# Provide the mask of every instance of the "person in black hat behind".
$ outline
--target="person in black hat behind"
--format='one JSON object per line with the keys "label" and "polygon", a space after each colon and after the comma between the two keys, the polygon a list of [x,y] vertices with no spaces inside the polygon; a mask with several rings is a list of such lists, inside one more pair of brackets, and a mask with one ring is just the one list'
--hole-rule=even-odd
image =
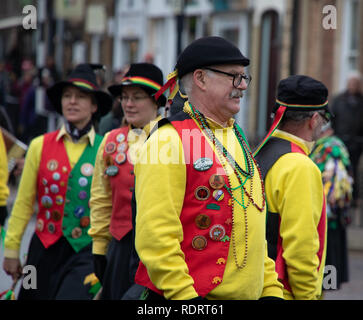
{"label": "person in black hat behind", "polygon": [[[30,243],[26,264],[36,266],[36,281],[28,291],[22,285],[18,299],[44,300],[51,299],[91,299],[93,295],[91,286],[97,284],[97,280],[93,273],[93,262],[91,250],[91,238],[87,232],[89,228],[89,202],[94,162],[102,137],[96,134],[91,120],[106,113],[111,109],[112,97],[98,88],[94,71],[99,65],[81,64],[76,67],[65,81],[58,82],[47,90],[48,97],[58,112],[63,115],[65,121],[60,130],[42,135],[32,140],[28,150],[16,200],[10,217],[5,242],[4,271],[13,277],[14,283],[22,276],[22,269],[19,257],[19,250],[24,231],[33,213],[33,206],[37,201],[38,209],[35,232]],[[90,280],[90,284],[84,284],[86,276]]]}
{"label": "person in black hat behind", "polygon": [[[166,100],[164,96],[155,101],[155,93],[163,86],[163,74],[157,66],[149,63],[136,63],[131,65],[129,70],[125,75],[120,84],[114,84],[108,88],[112,95],[120,100],[125,116],[125,125],[106,134],[100,146],[96,160],[95,169],[95,176],[92,184],[90,205],[91,209],[91,227],[88,234],[93,238],[93,248],[95,271],[103,286],[101,299],[120,300],[124,294],[134,283],[134,275],[138,262],[138,258],[134,248],[134,238],[132,222],[132,207],[131,202],[134,185],[133,164],[137,162],[137,153],[147,137],[153,124],[159,120],[158,113],[158,107],[165,105]],[[138,286],[134,286],[133,290],[139,291]]]}
{"label": "person in black hat behind", "polygon": [[284,299],[317,299],[321,298],[326,252],[326,215],[325,198],[320,170],[309,157],[315,141],[319,138],[323,125],[327,124],[332,116],[328,108],[328,91],[324,84],[310,77],[302,75],[294,75],[280,81],[277,94],[274,120],[269,132],[254,153],[260,166],[265,185],[266,198],[268,206],[266,236],[268,243],[268,255],[276,261],[276,270],[284,287]]}
{"label": "person in black hat behind", "polygon": [[206,37],[195,40],[179,56],[174,72],[170,74],[166,83],[156,96],[169,89],[169,100],[178,92],[178,79],[188,97],[183,110],[167,119],[160,120],[157,128],[142,147],[139,162],[135,165],[136,227],[136,249],[141,261],[135,277],[136,283],[146,287],[141,298],[182,300],[187,299],[258,299],[262,297],[282,298],[282,287],[277,278],[273,260],[267,257],[267,249],[265,241],[265,206],[262,183],[258,171],[242,129],[235,123],[233,117],[240,110],[240,100],[251,79],[244,71],[249,62],[235,45],[220,37]]}

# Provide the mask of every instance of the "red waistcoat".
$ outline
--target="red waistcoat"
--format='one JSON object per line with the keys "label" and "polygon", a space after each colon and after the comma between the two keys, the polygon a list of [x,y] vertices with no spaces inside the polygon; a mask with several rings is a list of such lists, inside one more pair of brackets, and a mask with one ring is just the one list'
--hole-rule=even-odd
{"label": "red waistcoat", "polygon": [[112,193],[112,210],[110,226],[110,232],[115,239],[120,240],[132,229],[132,220],[131,205],[132,193],[134,189],[134,178],[133,165],[129,160],[127,138],[129,130],[128,126],[113,130],[110,132],[106,141],[103,155],[106,166],[114,165],[118,168],[117,174],[108,176],[110,182]]}
{"label": "red waistcoat", "polygon": [[[222,166],[208,142],[194,121],[186,113],[181,113],[169,119],[171,123],[177,131],[183,144],[186,167],[186,186],[184,202],[180,217],[183,228],[183,241],[179,244],[184,254],[189,273],[194,281],[194,287],[199,296],[205,296],[222,282],[229,249],[232,227],[232,214],[231,197],[223,187],[224,198],[218,202],[213,195],[214,190],[208,181],[213,174],[223,175],[225,183],[229,186],[228,179]],[[135,278],[135,282],[163,295],[163,293],[153,285],[147,273],[146,267],[140,262]],[[213,165],[205,171],[199,171],[195,169],[195,162],[205,157],[213,160]],[[197,199],[196,194],[198,188],[204,186],[209,192],[209,196],[204,200]],[[208,217],[210,223],[200,220],[202,214]],[[205,238],[207,246],[200,248]],[[197,242],[198,237],[203,240]],[[205,192],[199,195],[206,196]]]}

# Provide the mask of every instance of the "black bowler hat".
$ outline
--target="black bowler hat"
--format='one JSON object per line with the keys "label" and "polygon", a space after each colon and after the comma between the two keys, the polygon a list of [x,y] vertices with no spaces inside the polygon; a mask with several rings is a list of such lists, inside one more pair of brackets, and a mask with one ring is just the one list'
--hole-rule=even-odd
{"label": "black bowler hat", "polygon": [[267,141],[278,126],[282,119],[285,112],[288,111],[317,111],[321,110],[325,111],[326,118],[329,119],[333,116],[332,112],[328,109],[328,90],[325,85],[321,82],[308,76],[302,75],[292,75],[280,81],[277,90],[277,97],[273,111],[274,119],[272,126],[271,126],[267,135],[256,149],[254,155],[256,156],[262,147]]}
{"label": "black bowler hat", "polygon": [[157,95],[158,95],[169,89],[169,99],[173,99],[179,88],[176,82],[177,78],[181,79],[184,75],[197,69],[213,65],[230,64],[235,64],[244,66],[248,66],[250,61],[241,52],[235,45],[222,37],[214,36],[209,36],[207,37],[199,38],[187,46],[179,56],[174,71],[168,77],[168,82],[163,87]]}
{"label": "black bowler hat", "polygon": [[111,96],[107,93],[103,91],[99,88],[94,70],[103,68],[103,66],[99,64],[91,64],[86,63],[77,65],[67,78],[67,80],[57,82],[51,87],[46,90],[49,99],[58,113],[62,114],[62,108],[61,99],[63,92],[64,88],[68,86],[73,86],[87,93],[92,93],[96,99],[98,108],[94,116],[98,118],[103,116],[108,113],[111,109],[113,101]]}
{"label": "black bowler hat", "polygon": [[[130,66],[128,71],[123,78],[120,84],[115,84],[108,87],[109,92],[114,96],[120,96],[122,92],[123,87],[128,86],[136,86],[141,88],[147,92],[150,96],[154,97],[155,93],[159,91],[163,84],[163,76],[162,72],[156,65],[149,63],[135,63]],[[155,99],[158,105],[161,106],[165,105],[166,101],[166,97],[162,94],[159,99]]]}

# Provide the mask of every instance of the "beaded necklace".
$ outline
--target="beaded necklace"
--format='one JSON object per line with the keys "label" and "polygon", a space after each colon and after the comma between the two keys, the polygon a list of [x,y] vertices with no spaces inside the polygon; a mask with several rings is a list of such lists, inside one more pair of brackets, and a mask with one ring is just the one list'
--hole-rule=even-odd
{"label": "beaded necklace", "polygon": [[[244,153],[245,165],[247,172],[242,169],[216,137],[210,128],[203,114],[198,111],[200,110],[194,110],[193,106],[189,103],[192,112],[187,111],[188,114],[197,121],[200,126],[204,129],[208,138],[212,142],[215,147],[222,165],[227,173],[225,159],[233,169],[240,184],[240,185],[234,188],[229,188],[226,183],[224,187],[233,199],[242,207],[244,214],[245,236],[245,247],[244,256],[241,264],[238,263],[237,253],[235,241],[235,229],[234,216],[232,213],[232,241],[233,253],[235,264],[238,269],[243,269],[247,263],[248,247],[248,225],[247,208],[251,202],[256,207],[258,211],[263,212],[265,207],[265,202],[264,189],[262,180],[260,170],[247,145],[237,127],[234,123],[233,130],[240,145]],[[263,202],[261,207],[256,204],[252,197],[254,169],[254,163],[258,169],[258,170],[262,185]],[[241,193],[241,202],[235,198],[232,192],[240,188],[242,188]],[[248,179],[251,178],[250,187],[250,191],[249,194],[244,186]],[[248,200],[247,204],[245,204],[244,197],[244,193],[246,193]],[[229,181],[229,185],[232,185],[230,175],[226,175]],[[232,212],[234,212],[234,201],[232,201]],[[245,176],[245,180],[243,181],[241,175]]]}

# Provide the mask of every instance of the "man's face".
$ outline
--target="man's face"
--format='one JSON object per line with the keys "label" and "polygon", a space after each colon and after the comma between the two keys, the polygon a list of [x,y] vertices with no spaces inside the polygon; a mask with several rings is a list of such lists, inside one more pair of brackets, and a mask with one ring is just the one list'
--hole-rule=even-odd
{"label": "man's face", "polygon": [[[242,81],[237,87],[234,87],[233,82],[233,77],[206,69],[208,79],[207,84],[207,93],[210,97],[210,107],[212,111],[226,121],[231,118],[234,114],[238,113],[240,109],[240,100],[243,96],[243,91],[247,89],[247,83],[243,78]],[[238,74],[245,74],[244,67],[240,65],[217,65],[210,68],[235,75]]]}

